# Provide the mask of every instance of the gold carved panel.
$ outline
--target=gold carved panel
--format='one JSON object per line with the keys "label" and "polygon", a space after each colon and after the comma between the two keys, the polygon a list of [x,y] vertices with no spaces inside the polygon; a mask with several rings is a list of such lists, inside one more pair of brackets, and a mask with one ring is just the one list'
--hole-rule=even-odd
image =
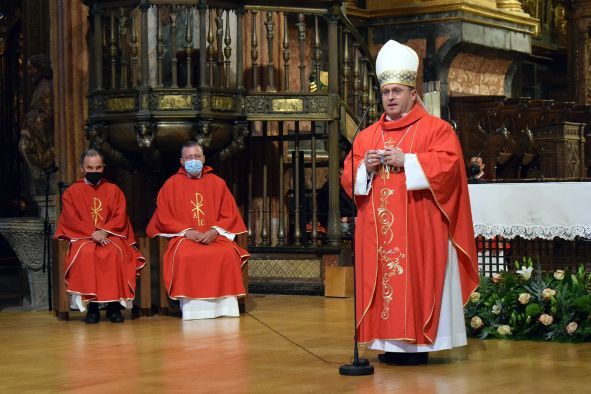
{"label": "gold carved panel", "polygon": [[158,106],[159,110],[189,110],[193,109],[192,95],[163,95],[159,97]]}
{"label": "gold carved panel", "polygon": [[224,111],[230,111],[234,109],[234,98],[229,96],[221,96],[213,95],[211,101],[211,106],[213,110]]}
{"label": "gold carved panel", "polygon": [[272,99],[272,112],[279,112],[283,113],[288,112],[304,112],[304,103],[302,99],[294,98],[283,98],[279,99]]}
{"label": "gold carved panel", "polygon": [[107,103],[106,106],[109,111],[118,112],[124,112],[131,111],[135,110],[135,101],[133,97],[112,97],[107,99]]}

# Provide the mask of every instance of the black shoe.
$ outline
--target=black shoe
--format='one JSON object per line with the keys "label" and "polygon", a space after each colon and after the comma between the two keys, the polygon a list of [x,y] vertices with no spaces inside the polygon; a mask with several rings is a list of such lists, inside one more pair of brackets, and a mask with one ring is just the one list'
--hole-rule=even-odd
{"label": "black shoe", "polygon": [[108,315],[109,320],[113,323],[122,323],[124,322],[124,318],[120,311],[118,311]]}
{"label": "black shoe", "polygon": [[429,353],[427,352],[419,352],[417,353],[408,353],[407,365],[416,365],[427,364],[428,362],[428,357]]}
{"label": "black shoe", "polygon": [[414,366],[415,365],[426,364],[428,361],[428,352],[412,353],[406,353],[387,352],[378,355],[378,360],[383,363],[389,364],[402,365]]}
{"label": "black shoe", "polygon": [[117,302],[112,302],[108,304],[106,315],[109,320],[113,323],[122,323],[124,322],[124,318],[122,314],[121,313],[121,307],[119,303]]}
{"label": "black shoe", "polygon": [[98,306],[98,304],[91,301],[88,305],[88,310],[86,315],[83,321],[87,324],[95,324],[99,322],[100,320],[100,316]]}

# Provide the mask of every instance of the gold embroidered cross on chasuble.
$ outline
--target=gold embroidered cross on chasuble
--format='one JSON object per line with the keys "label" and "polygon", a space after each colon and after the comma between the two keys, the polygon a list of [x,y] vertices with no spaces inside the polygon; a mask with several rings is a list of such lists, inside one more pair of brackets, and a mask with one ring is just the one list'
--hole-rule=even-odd
{"label": "gold embroidered cross on chasuble", "polygon": [[199,193],[195,193],[195,201],[191,200],[191,202],[193,206],[192,213],[193,211],[193,219],[197,219],[197,223],[200,227],[204,225],[204,218],[205,214],[203,210],[204,202],[203,203],[204,197]]}
{"label": "gold embroidered cross on chasuble", "polygon": [[91,213],[93,220],[95,226],[99,226],[98,225],[103,219],[103,218],[100,213],[101,213],[102,209],[102,201],[98,198],[94,197],[93,200],[93,204],[91,207]]}

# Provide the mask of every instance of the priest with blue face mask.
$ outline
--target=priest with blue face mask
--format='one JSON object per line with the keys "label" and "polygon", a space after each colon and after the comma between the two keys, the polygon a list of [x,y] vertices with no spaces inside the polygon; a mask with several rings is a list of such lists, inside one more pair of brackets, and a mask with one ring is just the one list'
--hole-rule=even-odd
{"label": "priest with blue face mask", "polygon": [[250,255],[233,241],[235,236],[247,230],[237,208],[235,201],[224,180],[213,174],[212,167],[204,166],[205,158],[203,147],[195,141],[189,141],[182,146],[179,171],[165,182],[158,195],[156,210],[147,228],[147,234],[151,237],[160,236],[170,238],[169,246],[164,256],[163,276],[168,295],[173,299],[180,299],[183,320],[210,318],[221,316],[239,316],[239,311],[237,298],[245,295],[241,268]]}

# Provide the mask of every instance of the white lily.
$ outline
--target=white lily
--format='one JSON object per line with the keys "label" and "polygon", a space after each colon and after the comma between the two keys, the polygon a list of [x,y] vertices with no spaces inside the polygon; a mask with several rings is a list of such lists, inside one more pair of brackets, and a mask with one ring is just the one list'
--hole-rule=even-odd
{"label": "white lily", "polygon": [[521,269],[516,271],[522,278],[526,280],[526,281],[530,279],[533,269],[533,267],[528,267],[522,266]]}

